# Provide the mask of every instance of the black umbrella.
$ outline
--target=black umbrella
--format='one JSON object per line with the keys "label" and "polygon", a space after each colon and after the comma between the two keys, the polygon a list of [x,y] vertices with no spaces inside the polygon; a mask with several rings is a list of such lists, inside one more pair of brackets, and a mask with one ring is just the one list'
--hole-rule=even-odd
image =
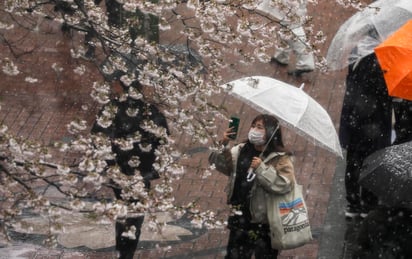
{"label": "black umbrella", "polygon": [[359,180],[361,186],[369,190],[379,197],[381,201],[390,206],[412,208],[412,141],[403,144],[395,145],[379,150],[367,157],[364,161]]}

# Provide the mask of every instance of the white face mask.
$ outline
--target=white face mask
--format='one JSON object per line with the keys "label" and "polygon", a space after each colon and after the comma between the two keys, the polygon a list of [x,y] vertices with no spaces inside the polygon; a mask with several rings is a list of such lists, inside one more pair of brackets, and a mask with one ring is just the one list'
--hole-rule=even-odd
{"label": "white face mask", "polygon": [[248,134],[248,138],[251,144],[257,145],[261,145],[265,144],[265,136],[264,132],[258,131],[251,129]]}

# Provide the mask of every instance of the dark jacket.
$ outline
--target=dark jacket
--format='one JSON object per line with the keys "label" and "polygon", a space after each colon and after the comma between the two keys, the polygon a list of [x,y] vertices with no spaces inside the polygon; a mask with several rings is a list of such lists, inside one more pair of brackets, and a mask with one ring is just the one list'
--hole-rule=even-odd
{"label": "dark jacket", "polygon": [[[120,168],[122,173],[129,175],[134,175],[136,170],[139,171],[144,180],[146,187],[150,188],[150,180],[160,178],[153,166],[156,158],[155,151],[161,143],[162,140],[166,141],[143,127],[143,123],[151,121],[156,125],[164,128],[167,135],[169,134],[169,131],[166,119],[162,113],[154,106],[139,100],[134,100],[130,98],[124,101],[114,100],[105,106],[100,113],[100,116],[105,108],[110,105],[118,108],[112,123],[109,127],[105,128],[101,126],[96,122],[93,126],[91,132],[94,133],[103,133],[112,139],[112,150],[116,155],[115,159],[107,161],[109,165],[117,164]],[[116,140],[127,139],[133,139],[136,134],[139,135],[133,143],[133,149],[123,150]],[[139,165],[135,166],[128,162],[134,157],[138,157],[140,161]],[[130,116],[128,109],[135,109],[139,112],[134,116]],[[115,193],[119,199],[121,190],[114,189]]]}
{"label": "dark jacket", "polygon": [[391,135],[392,98],[388,94],[382,71],[378,62],[375,54],[371,54],[361,59],[358,63],[350,65],[346,81],[346,90],[342,107],[339,134],[341,146],[349,151],[354,150],[366,156],[379,149],[390,145]]}

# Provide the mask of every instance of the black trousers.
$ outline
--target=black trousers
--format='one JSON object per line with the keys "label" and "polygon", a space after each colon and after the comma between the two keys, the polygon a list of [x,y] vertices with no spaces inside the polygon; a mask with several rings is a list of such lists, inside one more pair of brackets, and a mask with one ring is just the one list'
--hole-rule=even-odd
{"label": "black trousers", "polygon": [[228,227],[230,231],[227,249],[226,259],[245,259],[252,258],[253,253],[256,259],[273,259],[278,257],[278,250],[271,248],[270,230],[268,225],[256,224],[250,223],[241,216],[230,216],[228,222]]}
{"label": "black trousers", "polygon": [[[127,218],[124,220],[120,220],[116,221],[115,229],[116,233],[116,249],[119,253],[119,259],[133,259],[134,254],[138,244],[141,232],[141,228],[144,220],[144,215],[139,217]],[[135,228],[135,238],[130,238],[122,234],[128,231],[133,227]]]}
{"label": "black trousers", "polygon": [[373,208],[377,205],[378,201],[377,197],[371,192],[366,188],[362,188],[359,183],[359,178],[362,166],[363,160],[370,154],[365,152],[358,152],[350,150],[347,154],[347,164],[345,173],[345,177],[346,199],[350,207],[355,210],[365,210],[365,212]]}

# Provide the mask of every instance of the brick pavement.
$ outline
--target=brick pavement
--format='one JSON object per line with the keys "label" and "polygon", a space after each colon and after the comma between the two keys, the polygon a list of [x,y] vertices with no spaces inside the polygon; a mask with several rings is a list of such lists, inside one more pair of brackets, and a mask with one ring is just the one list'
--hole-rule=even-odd
{"label": "brick pavement", "polygon": [[[77,64],[69,58],[69,45],[67,39],[62,36],[56,28],[50,28],[51,34],[42,37],[43,43],[37,50],[37,60],[23,60],[19,65],[23,66],[23,74],[14,78],[3,75],[0,90],[2,107],[0,111],[0,121],[8,126],[11,131],[24,138],[40,140],[47,144],[55,140],[63,140],[70,137],[64,126],[76,116],[80,115],[92,122],[97,108],[91,104],[89,93],[83,86],[89,85],[93,78],[93,71],[89,74],[73,77],[68,71],[74,68]],[[303,185],[306,192],[306,200],[310,214],[310,219],[315,238],[311,243],[297,249],[282,252],[280,258],[316,258],[322,235],[336,164],[336,158],[328,152],[316,147],[285,128],[284,143],[296,153],[295,167],[297,180]],[[203,147],[189,145],[187,136],[175,134],[178,146],[188,157],[180,161],[188,166],[188,170],[181,180],[175,183],[176,202],[183,204],[196,199],[201,207],[211,209],[224,219],[227,215],[226,195],[224,191],[227,179],[216,173],[206,179],[201,178],[207,165],[207,153]],[[228,71],[222,76],[229,81],[243,76],[254,75],[262,75],[271,76],[295,85],[305,84],[305,91],[320,103],[330,114],[337,129],[344,87],[343,83],[344,73],[340,72],[326,74],[318,72],[305,75],[299,80],[286,75],[286,69],[270,64],[256,63],[246,67],[238,63],[235,70]],[[210,230],[194,239],[176,243],[167,248],[162,248],[164,244],[159,243],[160,248],[143,248],[137,251],[135,258],[223,258],[228,234],[227,229]],[[315,28],[323,30],[329,38],[321,50],[325,54],[329,42],[340,24],[352,11],[342,9],[330,1],[321,1],[315,9],[309,9],[309,13],[314,16]],[[115,256],[113,250],[103,251],[82,252],[69,250],[55,250],[42,249],[27,253],[28,257],[54,258],[111,258]],[[247,126],[256,113],[248,107],[228,96],[221,96],[215,100],[228,108],[228,114],[238,114],[242,119],[240,134],[245,134]],[[30,75],[42,75],[42,81],[37,84],[22,83],[22,77]],[[43,67],[49,66],[54,62],[63,67],[63,71],[57,71],[53,74],[43,74]],[[228,124],[222,120],[219,125],[220,131]],[[1,58],[7,55],[5,48],[1,46]],[[231,57],[236,65],[236,57]]]}

